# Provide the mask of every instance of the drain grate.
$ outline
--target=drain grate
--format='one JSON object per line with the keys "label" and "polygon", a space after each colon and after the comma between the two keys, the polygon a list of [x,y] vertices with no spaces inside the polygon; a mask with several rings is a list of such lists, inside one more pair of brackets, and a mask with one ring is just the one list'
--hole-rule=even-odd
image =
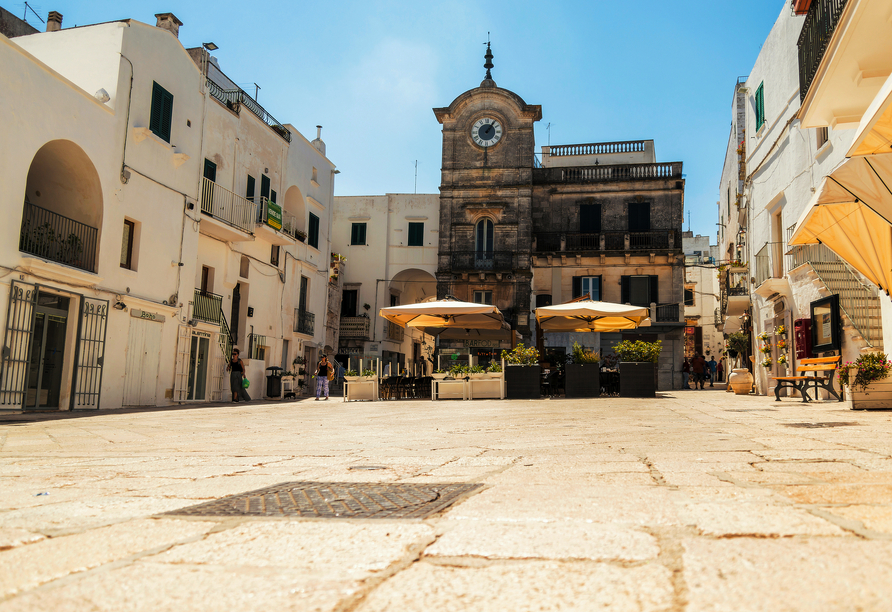
{"label": "drain grate", "polygon": [[461,496],[481,488],[482,484],[449,484],[318,482],[290,482],[231,496],[165,513],[169,515],[215,516],[334,518],[368,518],[379,519],[425,518],[450,506]]}
{"label": "drain grate", "polygon": [[796,428],[828,428],[848,426],[856,426],[860,423],[852,422],[805,422],[803,423],[786,423],[784,426]]}

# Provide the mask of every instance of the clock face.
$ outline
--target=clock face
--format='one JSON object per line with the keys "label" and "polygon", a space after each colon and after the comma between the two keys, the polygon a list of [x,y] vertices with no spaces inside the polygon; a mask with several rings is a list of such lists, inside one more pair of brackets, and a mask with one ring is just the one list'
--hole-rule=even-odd
{"label": "clock face", "polygon": [[476,144],[482,147],[487,147],[495,145],[500,141],[503,131],[502,125],[496,120],[491,118],[482,118],[475,123],[471,130],[471,134],[472,138]]}

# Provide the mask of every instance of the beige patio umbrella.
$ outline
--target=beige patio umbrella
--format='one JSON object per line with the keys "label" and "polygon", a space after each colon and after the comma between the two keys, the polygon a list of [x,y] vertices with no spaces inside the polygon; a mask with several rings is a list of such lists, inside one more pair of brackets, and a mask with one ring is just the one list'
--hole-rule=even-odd
{"label": "beige patio umbrella", "polygon": [[447,328],[499,330],[503,328],[504,320],[502,313],[496,306],[466,302],[450,299],[389,307],[380,309],[379,314],[387,320],[403,327],[428,328]]}
{"label": "beige patio umbrella", "polygon": [[892,290],[892,190],[892,152],[855,157],[848,160],[824,179],[798,221],[795,231],[789,242],[790,246],[809,244],[824,244],[872,282],[888,293]]}
{"label": "beige patio umbrella", "polygon": [[635,329],[643,325],[649,325],[649,308],[589,300],[583,300],[568,303],[537,308],[535,312],[537,323],[544,332],[605,332]]}

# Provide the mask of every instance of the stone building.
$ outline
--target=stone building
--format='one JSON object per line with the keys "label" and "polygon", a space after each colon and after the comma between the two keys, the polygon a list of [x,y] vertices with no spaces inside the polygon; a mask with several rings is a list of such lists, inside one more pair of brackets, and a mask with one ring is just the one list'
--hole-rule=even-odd
{"label": "stone building", "polygon": [[541,106],[527,104],[518,94],[497,86],[491,76],[492,54],[487,50],[486,77],[480,86],[458,96],[448,107],[433,109],[443,128],[443,147],[437,280],[439,296],[451,295],[463,300],[494,303],[528,344],[534,341],[533,307],[565,302],[587,293],[597,300],[649,306],[653,326],[634,334],[578,334],[548,335],[540,346],[555,359],[570,350],[574,340],[609,353],[620,338],[663,339],[664,349],[659,368],[660,389],[679,388],[683,341],[682,313],[684,266],[681,239],[684,185],[681,162],[656,163],[653,140],[543,147],[541,164],[535,159],[534,123],[542,117]]}

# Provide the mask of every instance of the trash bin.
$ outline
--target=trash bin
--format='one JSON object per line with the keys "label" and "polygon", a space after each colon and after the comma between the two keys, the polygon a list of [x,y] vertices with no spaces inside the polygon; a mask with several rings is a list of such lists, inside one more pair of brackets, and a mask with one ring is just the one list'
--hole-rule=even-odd
{"label": "trash bin", "polygon": [[266,398],[277,398],[281,397],[281,386],[282,368],[274,366],[266,369],[267,375]]}

